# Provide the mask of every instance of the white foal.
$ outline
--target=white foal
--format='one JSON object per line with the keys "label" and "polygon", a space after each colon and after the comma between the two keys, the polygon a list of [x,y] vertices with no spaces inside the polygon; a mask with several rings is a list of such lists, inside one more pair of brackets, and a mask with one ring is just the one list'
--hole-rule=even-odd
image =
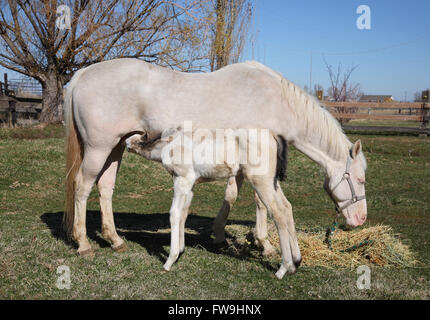
{"label": "white foal", "polygon": [[[193,196],[192,189],[195,183],[243,176],[249,180],[255,190],[258,208],[257,212],[266,214],[267,210],[273,217],[279,234],[282,257],[282,265],[275,275],[280,279],[287,273],[294,273],[301,260],[300,252],[296,236],[291,206],[283,194],[278,181],[279,176],[283,171],[283,167],[279,163],[279,140],[266,130],[267,136],[264,140],[264,130],[254,130],[260,134],[260,140],[250,134],[245,137],[239,130],[231,130],[221,135],[217,135],[215,140],[211,139],[212,135],[204,135],[188,134],[179,128],[161,136],[151,137],[147,134],[141,135],[134,135],[126,140],[128,150],[141,155],[148,159],[160,161],[173,177],[174,183],[174,196],[170,212],[171,234],[171,247],[169,257],[164,266],[164,270],[169,270],[185,247],[184,236],[184,226],[190,204]],[[266,232],[266,219],[257,216],[257,228]],[[256,154],[260,154],[259,163],[251,160]],[[259,223],[265,228],[258,227]]]}

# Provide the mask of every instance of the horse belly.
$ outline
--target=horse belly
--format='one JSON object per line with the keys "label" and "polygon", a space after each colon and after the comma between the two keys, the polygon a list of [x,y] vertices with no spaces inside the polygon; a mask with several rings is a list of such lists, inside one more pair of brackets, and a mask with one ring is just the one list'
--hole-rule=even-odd
{"label": "horse belly", "polygon": [[203,179],[212,181],[215,180],[219,180],[228,178],[237,174],[238,168],[231,167],[225,164],[216,165],[210,164],[197,164],[199,165],[194,164],[194,169],[196,173],[199,177]]}

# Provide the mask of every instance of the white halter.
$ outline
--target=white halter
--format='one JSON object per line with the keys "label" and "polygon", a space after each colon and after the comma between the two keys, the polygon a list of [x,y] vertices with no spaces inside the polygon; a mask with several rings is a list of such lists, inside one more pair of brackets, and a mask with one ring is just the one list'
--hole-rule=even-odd
{"label": "white halter", "polygon": [[[328,188],[328,183],[324,183],[324,188],[331,198],[335,204],[335,208],[337,213],[339,213],[351,205],[361,200],[365,200],[365,195],[359,196],[357,196],[351,179],[350,176],[350,166],[351,158],[348,154],[348,156],[346,164],[346,169],[341,180],[337,183],[335,187],[331,190]],[[334,190],[345,180],[347,181],[350,188],[351,194],[351,199],[348,200],[344,205],[340,206],[333,196],[333,195]]]}

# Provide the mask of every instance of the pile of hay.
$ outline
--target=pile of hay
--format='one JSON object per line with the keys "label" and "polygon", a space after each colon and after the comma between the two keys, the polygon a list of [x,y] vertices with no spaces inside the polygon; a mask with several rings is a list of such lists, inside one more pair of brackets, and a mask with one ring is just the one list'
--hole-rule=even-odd
{"label": "pile of hay", "polygon": [[[331,251],[325,241],[326,237],[326,231],[304,231],[298,230],[297,235],[302,257],[302,265],[309,266],[339,267],[350,268],[354,268],[361,265],[392,266],[396,267],[403,266],[414,266],[418,264],[415,255],[407,245],[401,242],[398,236],[393,231],[391,227],[383,225],[378,225],[361,229],[357,229],[352,231],[344,231],[338,228],[334,232],[331,237],[332,249]],[[238,241],[242,241],[250,244],[254,242],[254,230],[245,226],[231,225],[226,227],[227,231],[235,235]],[[273,224],[269,224],[268,238],[272,245],[279,250],[279,239],[276,229]],[[366,245],[350,252],[340,252],[365,240],[373,240],[372,244]],[[279,259],[279,256],[274,258]]]}

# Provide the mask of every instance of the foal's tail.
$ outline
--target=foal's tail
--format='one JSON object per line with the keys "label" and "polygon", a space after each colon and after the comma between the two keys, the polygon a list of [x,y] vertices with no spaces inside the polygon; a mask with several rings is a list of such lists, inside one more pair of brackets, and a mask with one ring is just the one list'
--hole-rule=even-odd
{"label": "foal's tail", "polygon": [[67,239],[71,241],[74,221],[75,179],[83,159],[83,145],[78,131],[76,125],[73,114],[73,90],[78,80],[85,69],[78,70],[71,80],[64,99],[65,120],[66,130],[66,201],[63,219],[63,228],[66,234]]}
{"label": "foal's tail", "polygon": [[277,154],[276,173],[274,179],[274,187],[276,191],[277,189],[277,182],[280,181],[284,181],[286,177],[286,173],[288,156],[288,146],[287,142],[283,136],[279,135],[278,135],[276,139],[275,139],[277,143]]}

